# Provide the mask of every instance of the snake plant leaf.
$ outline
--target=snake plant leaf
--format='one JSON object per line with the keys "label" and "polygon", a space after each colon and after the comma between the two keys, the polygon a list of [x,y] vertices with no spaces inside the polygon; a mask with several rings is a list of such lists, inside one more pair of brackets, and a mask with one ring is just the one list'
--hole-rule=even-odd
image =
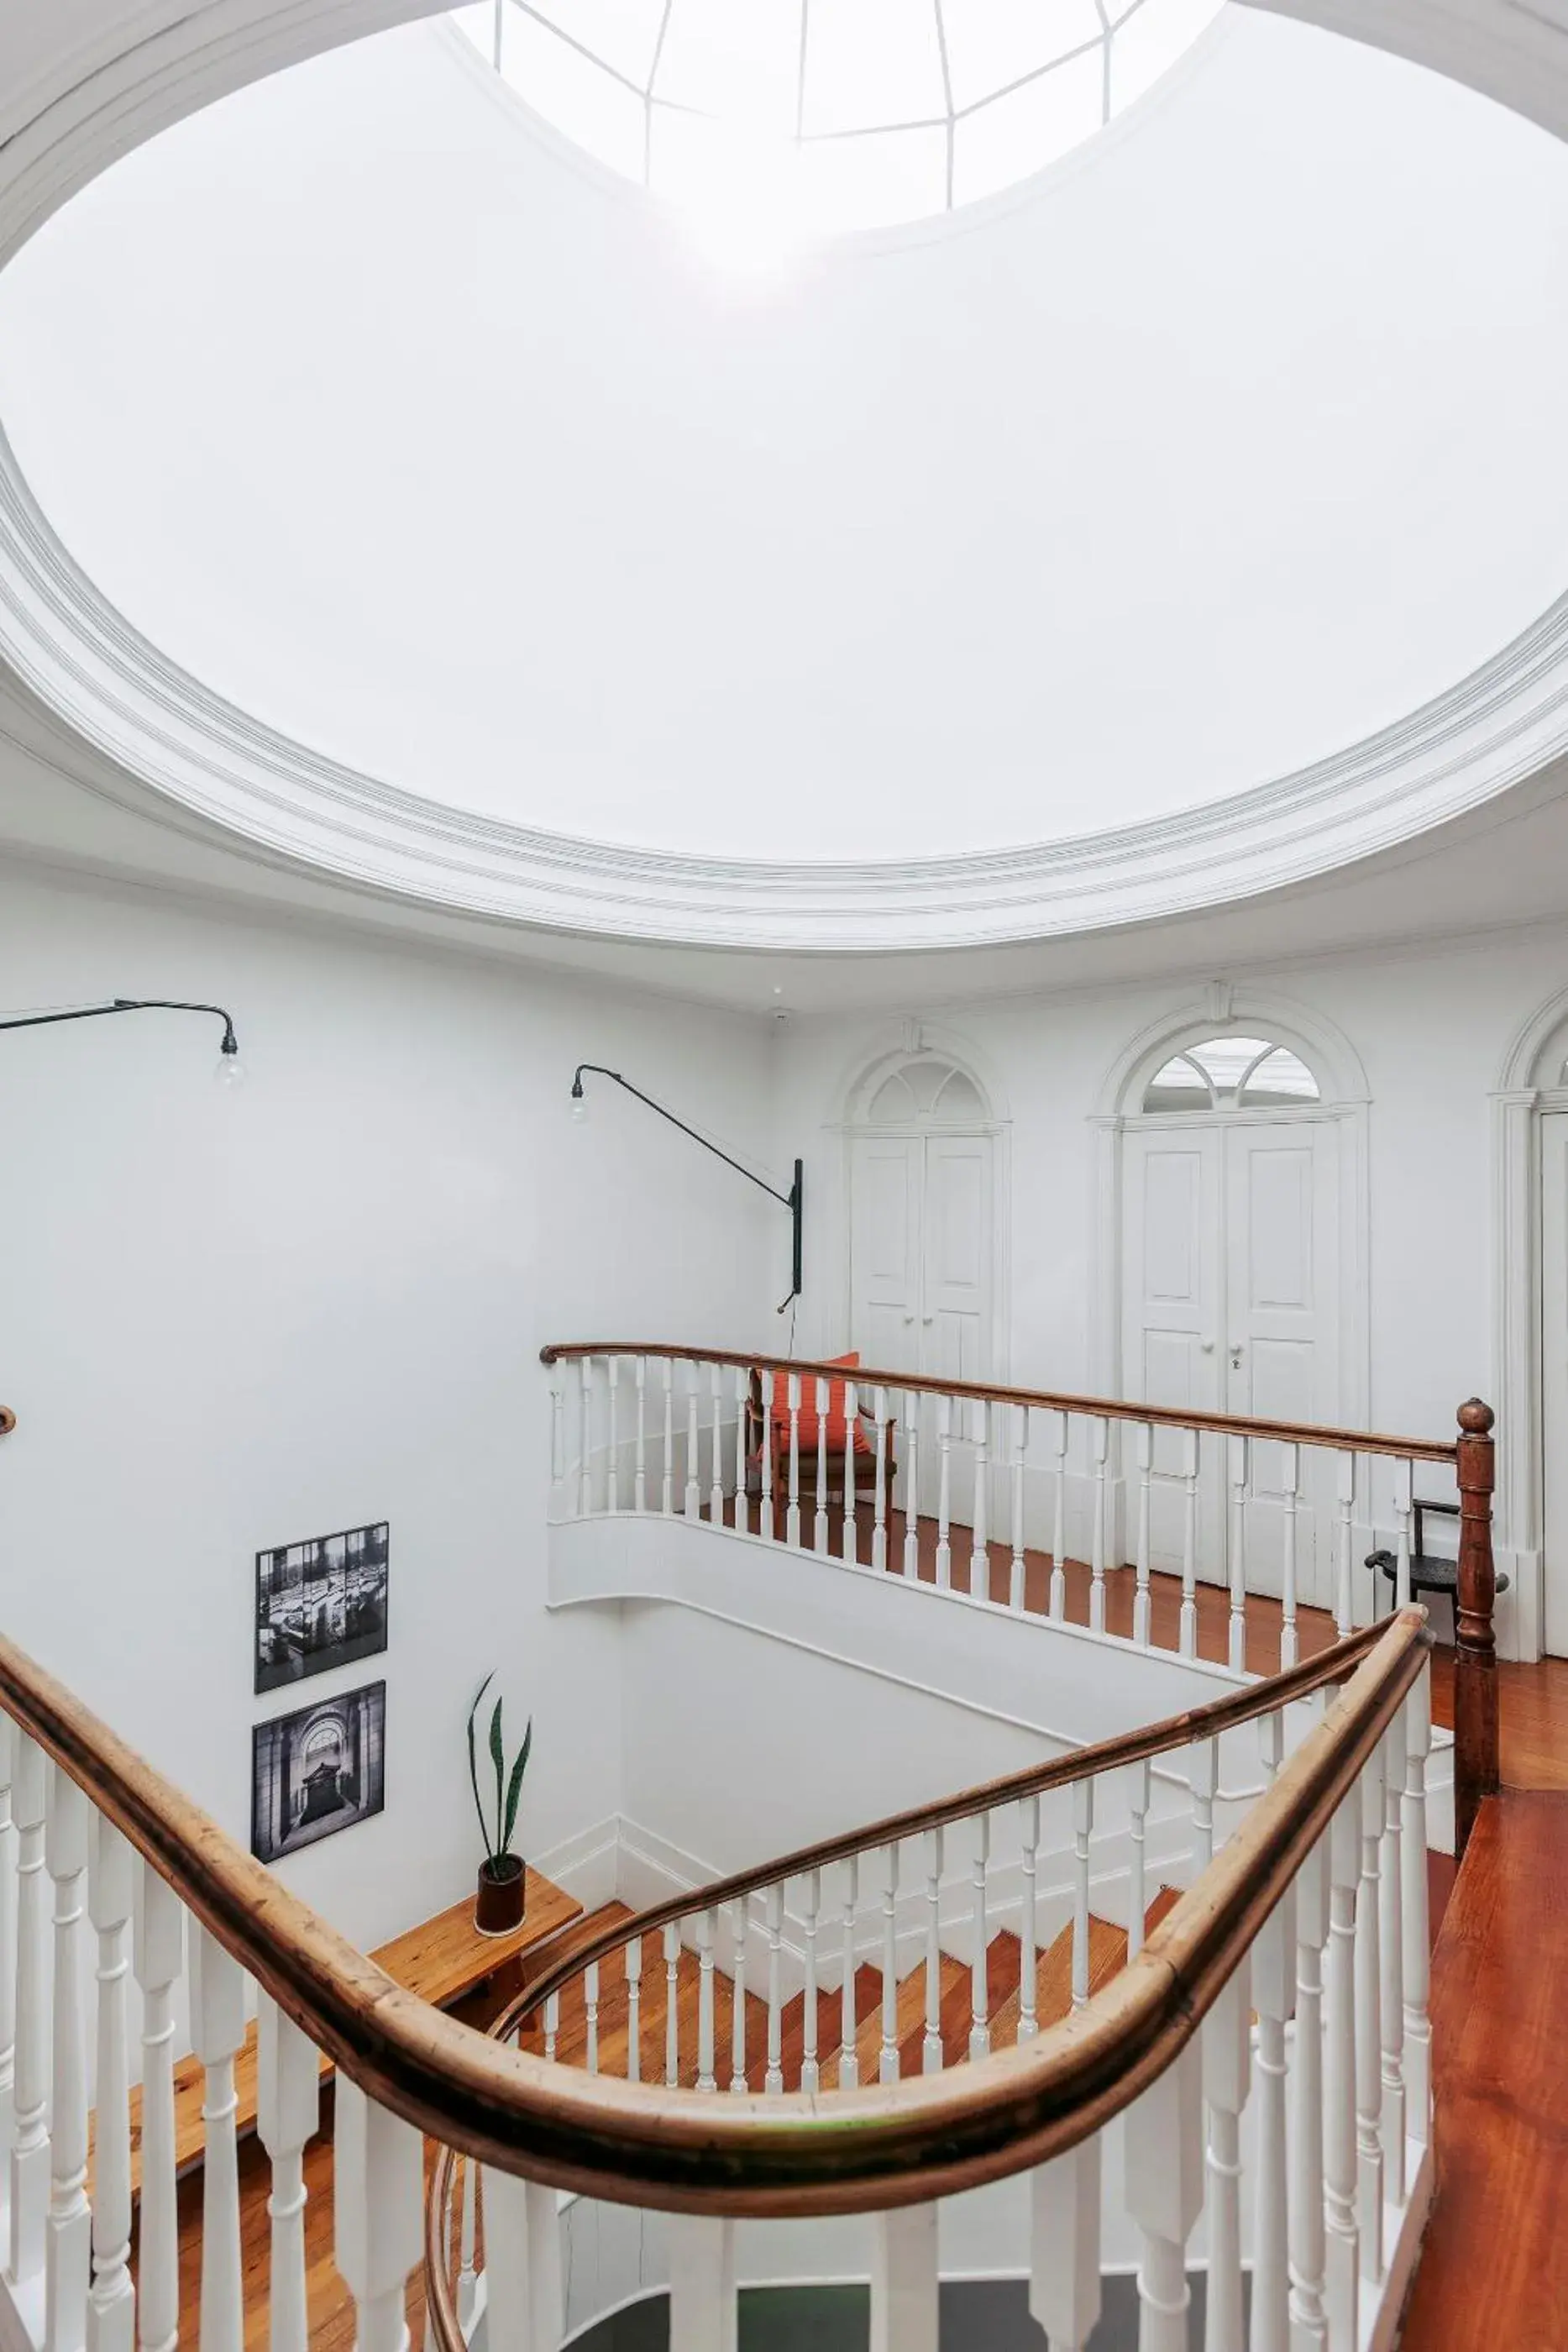
{"label": "snake plant leaf", "polygon": [[487,1855],[490,1852],[490,1836],[480,1795],[476,1766],[476,1720],[480,1704],[494,1677],[493,1671],[481,1685],[471,1706],[467,1725],[467,1745],[471,1783],[483,1839]]}
{"label": "snake plant leaf", "polygon": [[513,1766],[507,1795],[502,1853],[510,1852],[519,1802],[521,1789],[531,1749],[533,1721],[530,1716],[520,1749]]}
{"label": "snake plant leaf", "polygon": [[498,1696],[490,1719],[488,1740],[489,1752],[496,1776],[496,1843],[492,1851],[497,1857],[507,1850],[502,1837],[506,1763],[503,1736],[503,1699]]}

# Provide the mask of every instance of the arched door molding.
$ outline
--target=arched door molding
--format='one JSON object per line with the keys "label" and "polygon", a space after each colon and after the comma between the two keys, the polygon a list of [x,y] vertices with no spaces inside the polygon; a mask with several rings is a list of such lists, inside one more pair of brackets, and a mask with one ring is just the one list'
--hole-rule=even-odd
{"label": "arched door molding", "polygon": [[873,1118],[873,1106],[893,1080],[913,1066],[944,1062],[971,1090],[955,1117],[944,1120],[939,1102],[927,1130],[984,1134],[991,1143],[989,1360],[987,1376],[1005,1382],[1010,1370],[1010,1116],[1001,1078],[968,1038],[943,1024],[912,1019],[883,1029],[843,1063],[823,1135],[836,1138],[841,1174],[834,1208],[832,1260],[837,1267],[831,1321],[821,1333],[823,1346],[848,1346],[853,1320],[853,1190],[856,1145],[873,1135],[897,1131],[892,1121]]}
{"label": "arched door molding", "polygon": [[1511,1575],[1511,1591],[1498,1601],[1498,1641],[1502,1654],[1533,1661],[1544,1646],[1544,1543],[1542,1178],[1542,1118],[1545,1113],[1568,1111],[1568,989],[1555,993],[1521,1025],[1505,1054],[1492,1097],[1492,1234],[1493,1309],[1491,1397],[1497,1415],[1496,1550],[1499,1564]]}
{"label": "arched door molding", "polygon": [[1362,1059],[1343,1030],[1314,1009],[1280,996],[1218,982],[1151,1022],[1128,1043],[1105,1074],[1093,1113],[1093,1261],[1091,1384],[1099,1393],[1120,1397],[1124,1392],[1124,1143],[1128,1129],[1152,1117],[1142,1108],[1149,1081],[1166,1061],[1207,1039],[1229,1035],[1263,1037],[1299,1055],[1317,1080],[1320,1098],[1291,1115],[1334,1123],[1340,1132],[1338,1371],[1341,1420],[1345,1426],[1370,1426],[1370,1330],[1366,1302],[1370,1257],[1370,1204],[1367,1142],[1370,1093]]}

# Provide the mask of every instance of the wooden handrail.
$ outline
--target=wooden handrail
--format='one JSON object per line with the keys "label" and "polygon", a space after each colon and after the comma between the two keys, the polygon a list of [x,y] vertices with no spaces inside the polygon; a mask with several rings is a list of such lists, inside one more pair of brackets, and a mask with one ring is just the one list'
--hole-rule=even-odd
{"label": "wooden handrail", "polygon": [[[1331,1647],[1265,1681],[1142,1727],[902,1812],[662,1901],[587,1938],[574,1921],[535,1947],[528,1956],[529,1982],[490,2029],[497,2033],[509,2031],[589,1964],[673,1922],[707,1911],[830,1864],[990,1811],[996,1808],[1218,1736],[1346,1677],[1375,1648],[1385,1629],[1382,1623],[1363,1628]],[[546,1968],[551,1946],[569,1937],[572,1948]]]}
{"label": "wooden handrail", "polygon": [[616,1340],[549,1344],[540,1349],[540,1361],[547,1366],[587,1357],[650,1358],[787,1372],[840,1381],[850,1378],[859,1391],[878,1387],[1049,1410],[1159,1426],[1191,1429],[1406,1459],[1457,1464],[1458,1444],[1344,1428],[1165,1407],[1124,1400],[1051,1391],[810,1360],[663,1343]]}
{"label": "wooden handrail", "polygon": [[0,1639],[0,1702],[172,1886],[192,1912],[275,1999],[308,2037],[382,2105],[452,2148],[510,2173],[616,2200],[678,2211],[800,2216],[875,2210],[954,2192],[1023,2168],[1077,2143],[1134,2098],[1185,2044],[1346,1793],[1419,1673],[1428,1643],[1423,1612],[1407,1609],[1387,1622],[1337,1702],[1293,1753],[1270,1790],[1128,1969],[1086,2008],[1029,2043],[946,2074],[840,2095],[826,2112],[812,2096],[721,2097],[593,2076],[505,2046],[409,1995],[277,1880],[30,1658]]}

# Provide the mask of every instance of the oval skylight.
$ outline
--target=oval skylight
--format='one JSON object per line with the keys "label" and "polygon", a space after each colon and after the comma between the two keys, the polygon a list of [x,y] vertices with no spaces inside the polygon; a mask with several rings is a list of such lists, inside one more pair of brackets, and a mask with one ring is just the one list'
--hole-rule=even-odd
{"label": "oval skylight", "polygon": [[601,162],[693,213],[736,247],[888,225],[937,214],[1016,184],[1092,135],[1148,89],[1217,15],[1223,0],[478,0],[454,14],[476,47],[533,109]]}

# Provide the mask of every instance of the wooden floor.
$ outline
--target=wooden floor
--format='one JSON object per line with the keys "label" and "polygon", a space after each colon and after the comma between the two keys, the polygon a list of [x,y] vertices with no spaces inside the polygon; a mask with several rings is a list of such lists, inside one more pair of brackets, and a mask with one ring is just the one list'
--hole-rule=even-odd
{"label": "wooden floor", "polygon": [[1481,1809],[1444,1924],[1434,1969],[1433,2011],[1437,2191],[1401,2339],[1404,2352],[1561,2352],[1568,2343],[1568,1793],[1552,1790],[1508,1792]]}

